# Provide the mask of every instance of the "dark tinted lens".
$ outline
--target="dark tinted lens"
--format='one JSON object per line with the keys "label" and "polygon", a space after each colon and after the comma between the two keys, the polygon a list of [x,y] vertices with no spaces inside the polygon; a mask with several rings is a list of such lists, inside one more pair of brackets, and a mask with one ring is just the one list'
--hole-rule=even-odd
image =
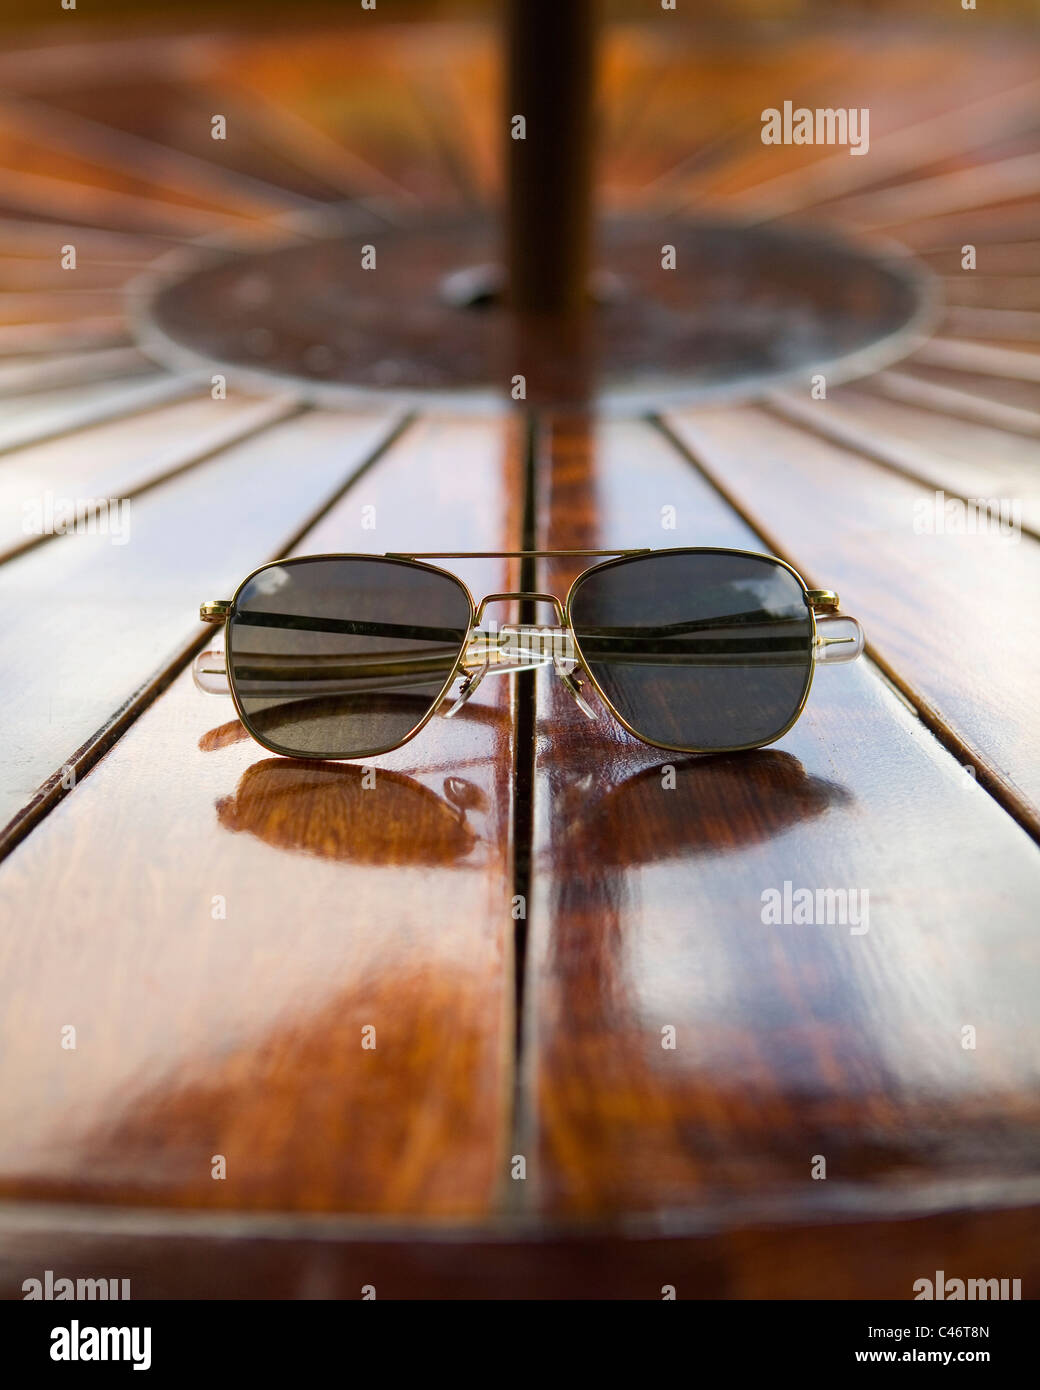
{"label": "dark tinted lens", "polygon": [[458,580],[422,566],[379,559],[351,558],[289,560],[258,572],[239,591],[228,627],[228,665],[237,700],[249,729],[274,750],[298,756],[337,758],[383,750],[401,742],[431,710],[449,680],[467,638],[471,611],[468,595]]}
{"label": "dark tinted lens", "polygon": [[580,654],[614,709],[643,738],[672,747],[699,751],[764,743],[778,736],[792,720],[807,690],[812,670],[812,623],[803,588],[791,572],[770,559],[710,551],[676,551],[629,559],[591,571],[575,588],[569,609]]}

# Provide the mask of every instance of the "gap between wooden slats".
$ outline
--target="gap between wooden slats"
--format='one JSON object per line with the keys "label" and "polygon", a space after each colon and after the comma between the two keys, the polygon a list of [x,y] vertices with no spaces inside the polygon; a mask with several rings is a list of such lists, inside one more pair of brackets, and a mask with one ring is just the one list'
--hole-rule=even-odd
{"label": "gap between wooden slats", "polygon": [[16,838],[63,794],[62,775],[69,765],[81,772],[185,661],[198,642],[197,607],[205,598],[230,596],[239,580],[255,566],[276,555],[334,499],[358,469],[395,436],[400,420],[384,411],[353,415],[317,411],[266,430],[147,493],[128,508],[127,542],[114,543],[109,530],[62,538],[25,554],[0,568],[0,602],[6,617],[0,633],[4,669],[22,673],[4,689],[2,710],[10,742],[0,787],[0,821],[16,820],[4,839]]}
{"label": "gap between wooden slats", "polygon": [[[2,981],[5,1079],[0,1089],[0,1187],[8,1196],[242,1211],[348,1211],[458,1219],[489,1212],[507,1178],[506,1145],[512,1101],[511,722],[508,683],[489,681],[454,721],[437,718],[408,746],[373,761],[374,785],[365,786],[366,766],[310,763],[273,757],[244,736],[229,701],[205,699],[184,671],[95,768],[0,867]],[[500,423],[425,422],[404,433],[300,540],[304,552],[431,547],[516,548],[520,478],[508,433]],[[250,562],[230,540],[236,525],[270,553],[257,513],[211,506],[229,548],[219,563],[241,572]],[[506,562],[470,562],[459,569],[479,592],[513,586]],[[50,1045],[58,1017],[79,1023],[76,1053]],[[307,452],[296,421],[293,475],[298,488]],[[227,1157],[227,1180],[212,1181],[212,1155]],[[375,1048],[361,1048],[367,1026],[375,1027]],[[364,507],[375,508],[376,530],[366,529]]]}
{"label": "gap between wooden slats", "polygon": [[[717,1246],[728,1287],[777,1289],[776,1272],[763,1274],[755,1238],[735,1235],[724,1212],[732,1204],[771,1201],[792,1270],[833,1237],[811,1228],[847,1210],[868,1223],[872,1257],[843,1287],[876,1295],[928,1255],[932,1235],[913,1223],[887,1224],[870,1210],[909,1193],[935,1211],[967,1211],[983,1193],[996,1205],[1032,1173],[1040,1116],[1034,1085],[1040,1038],[1027,1020],[1038,986],[1032,905],[1040,888],[1040,858],[1026,834],[939,744],[868,661],[818,673],[802,720],[772,749],[694,758],[647,747],[628,736],[607,712],[589,724],[550,673],[540,678],[520,1151],[527,1156],[526,1210],[550,1217],[619,1222],[638,1212],[681,1230],[683,1211],[720,1230]],[[572,422],[547,435],[538,468],[541,545],[712,545],[769,548],[664,436],[642,422],[585,429]],[[763,892],[793,886],[868,892],[869,930],[853,935],[850,924],[772,925],[763,922]],[[826,495],[808,506],[785,476],[791,506],[769,517],[816,583],[844,583],[810,539],[826,519]],[[1008,1268],[1033,1259],[1026,1226],[1001,1238]],[[961,1255],[970,1249],[971,1221],[947,1217],[943,1227]],[[572,568],[542,568],[541,583],[562,594]],[[973,1051],[961,1046],[968,1023],[988,1040]],[[816,1288],[807,1272],[788,1286],[788,1297]],[[810,1178],[815,1154],[827,1158],[827,1182]],[[804,508],[807,530],[793,532],[787,510]],[[676,529],[662,530],[662,508],[676,508]]]}
{"label": "gap between wooden slats", "polygon": [[1026,598],[1040,586],[1040,546],[1031,536],[999,533],[951,534],[943,520],[926,532],[935,491],[755,409],[675,413],[668,423],[704,470],[759,531],[842,594],[843,602],[864,622],[871,650],[937,734],[977,769],[978,778],[1033,835],[1040,835],[1040,762],[1034,693],[1040,679],[1040,611]]}

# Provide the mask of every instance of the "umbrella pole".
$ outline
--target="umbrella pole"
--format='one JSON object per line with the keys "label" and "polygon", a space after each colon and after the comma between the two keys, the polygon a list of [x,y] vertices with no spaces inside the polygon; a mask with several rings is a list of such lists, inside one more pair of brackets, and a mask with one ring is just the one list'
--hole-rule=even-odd
{"label": "umbrella pole", "polygon": [[[600,0],[506,0],[506,180],[506,256],[508,301],[519,314],[574,316],[586,307],[592,263],[593,211],[595,54],[600,15]],[[521,117],[524,138],[515,138]]]}

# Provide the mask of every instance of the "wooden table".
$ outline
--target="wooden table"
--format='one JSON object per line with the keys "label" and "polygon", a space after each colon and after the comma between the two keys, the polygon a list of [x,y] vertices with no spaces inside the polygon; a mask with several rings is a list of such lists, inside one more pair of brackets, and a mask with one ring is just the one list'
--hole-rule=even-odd
{"label": "wooden table", "polygon": [[[130,1277],[134,1297],[460,1297],[741,1297],[909,1299],[920,1276],[1017,1277],[1036,1294],[1038,1255],[1040,690],[1040,96],[1034,48],[930,35],[705,36],[658,21],[610,37],[602,102],[606,193],[617,208],[701,207],[884,234],[910,246],[943,281],[947,306],[935,336],[903,363],[811,401],[807,384],[748,402],[614,419],[530,411],[487,414],[314,407],[288,388],[212,401],[208,376],[157,369],[133,344],[120,291],[153,258],[207,231],[263,240],[321,200],[376,199],[383,208],[465,206],[495,194],[493,38],[481,29],[359,26],[350,34],[91,39],[0,59],[0,564],[3,860],[0,889],[0,1289],[11,1298],[38,1272]],[[773,748],[745,755],[678,758],[635,742],[605,712],[590,724],[548,675],[485,683],[459,717],[367,765],[299,763],[270,756],[190,680],[199,600],[227,594],[254,565],[285,553],[687,544],[767,548],[840,595],[868,629],[870,659],[819,674],[805,717]],[[763,148],[757,115],[769,94],[873,109],[871,158],[811,147]],[[785,884],[869,891],[869,930],[762,924],[762,892]],[[131,537],[27,535],[24,507],[45,496],[131,499]],[[913,519],[935,494],[1018,500],[1020,534],[922,534]],[[470,561],[457,568],[477,594],[518,587],[512,561]],[[572,572],[544,563],[537,586],[562,595]],[[225,147],[209,140],[209,113],[221,111],[236,131]],[[78,247],[76,275],[60,270],[59,247]],[[978,270],[960,270],[963,244],[978,244]]]}

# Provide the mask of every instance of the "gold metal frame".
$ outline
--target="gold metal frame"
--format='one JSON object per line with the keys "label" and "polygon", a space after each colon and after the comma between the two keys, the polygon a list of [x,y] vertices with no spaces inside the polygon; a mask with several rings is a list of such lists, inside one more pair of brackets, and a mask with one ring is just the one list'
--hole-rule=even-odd
{"label": "gold metal frame", "polygon": [[[244,587],[257,575],[269,569],[303,561],[338,560],[363,560],[404,564],[428,570],[451,579],[465,594],[469,607],[467,629],[451,672],[426,714],[403,738],[388,745],[343,755],[301,754],[275,744],[257,733],[242,708],[236,691],[225,644],[225,659],[229,691],[242,724],[253,739],[263,747],[276,754],[299,759],[303,756],[318,761],[343,761],[378,756],[403,746],[413,739],[433,716],[457,677],[475,620],[475,607],[473,597],[467,585],[449,570],[401,556],[348,553],[323,553],[314,555],[287,557],[258,566],[241,581],[230,601],[212,601],[201,606],[200,611],[204,621],[224,621],[233,617],[235,604]],[[222,609],[222,617],[205,618],[206,610]]]}
{"label": "gold metal frame", "polygon": [[[489,602],[508,599],[550,602],[554,606],[562,629],[568,630],[581,662],[581,669],[609,711],[631,735],[649,746],[680,753],[709,753],[743,751],[768,746],[784,736],[797,721],[803,711],[812,686],[816,662],[813,654],[818,640],[815,612],[838,610],[840,597],[833,590],[809,589],[795,568],[778,557],[744,549],[693,546],[681,547],[618,549],[552,549],[523,551],[464,551],[361,553],[326,553],[273,560],[255,568],[241,581],[231,600],[211,600],[200,605],[200,619],[205,622],[224,622],[233,617],[235,605],[244,587],[258,574],[287,563],[328,560],[364,560],[400,564],[425,569],[450,579],[465,593],[469,606],[468,629],[450,674],[423,718],[401,739],[388,745],[344,755],[309,754],[314,760],[335,761],[374,757],[404,746],[421,731],[437,711],[462,668],[472,630],[478,625]],[[573,626],[571,607],[575,591],[592,575],[640,557],[670,554],[708,554],[731,555],[771,561],[792,575],[804,594],[810,621],[810,643],[806,679],[801,698],[789,722],[769,738],[731,746],[705,748],[663,743],[640,734],[618,711],[594,675]],[[562,604],[558,596],[542,592],[515,590],[484,595],[478,608],[466,583],[447,569],[427,562],[433,559],[583,558],[600,556],[613,557],[582,571],[573,581]],[[225,649],[228,685],[237,713],[247,731],[257,743],[280,756],[301,757],[257,734],[240,705]]]}
{"label": "gold metal frame", "polygon": [[[805,707],[814,678],[815,662],[813,654],[817,638],[813,594],[825,595],[828,607],[832,598],[836,607],[838,596],[832,591],[810,591],[802,578],[790,564],[777,557],[747,550],[719,547],[677,547],[645,552],[625,553],[614,559],[592,567],[578,575],[570,585],[565,604],[566,621],[582,664],[582,668],[605,705],[624,728],[643,743],[668,751],[687,753],[723,753],[749,750],[768,746],[784,736],[797,721]],[[640,733],[619,713],[598,682],[583,652],[571,618],[571,605],[575,592],[589,576],[628,562],[641,553],[666,554],[721,554],[768,560],[786,570],[795,578],[805,597],[810,620],[810,639],[807,676],[800,700],[791,718],[783,728],[768,738],[737,745],[704,748],[669,744],[650,739]]]}

